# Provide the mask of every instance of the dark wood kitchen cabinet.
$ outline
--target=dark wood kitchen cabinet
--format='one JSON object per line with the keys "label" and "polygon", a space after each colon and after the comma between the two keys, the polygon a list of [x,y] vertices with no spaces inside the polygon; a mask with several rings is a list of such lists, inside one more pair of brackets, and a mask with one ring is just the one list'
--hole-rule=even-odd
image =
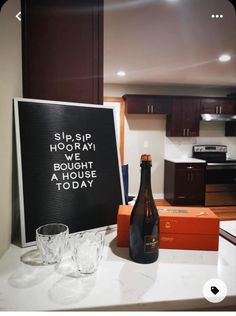
{"label": "dark wood kitchen cabinet", "polygon": [[129,114],[168,114],[170,110],[171,102],[171,97],[167,96],[151,95],[124,95],[123,98],[125,101],[126,109],[126,113]]}
{"label": "dark wood kitchen cabinet", "polygon": [[201,98],[201,113],[212,114],[236,114],[236,102],[234,99],[224,98]]}
{"label": "dark wood kitchen cabinet", "polygon": [[29,98],[56,100],[88,103],[103,104],[103,0],[42,0],[38,1],[30,0],[21,0],[22,34],[23,83],[23,96]]}
{"label": "dark wood kitchen cabinet", "polygon": [[166,127],[166,136],[171,137],[194,137],[199,136],[200,114],[200,98],[190,97],[173,97],[171,107],[171,113],[167,116]]}
{"label": "dark wood kitchen cabinet", "polygon": [[228,121],[230,122],[226,122],[225,125],[225,136],[236,136],[236,121]]}
{"label": "dark wood kitchen cabinet", "polygon": [[205,171],[206,163],[176,163],[165,159],[164,170],[164,198],[170,203],[174,205],[204,205],[205,195]]}

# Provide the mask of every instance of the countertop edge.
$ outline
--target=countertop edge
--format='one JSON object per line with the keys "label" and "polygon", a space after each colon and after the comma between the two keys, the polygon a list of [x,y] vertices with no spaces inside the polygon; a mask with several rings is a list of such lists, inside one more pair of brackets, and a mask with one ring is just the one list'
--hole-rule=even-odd
{"label": "countertop edge", "polygon": [[176,163],[200,163],[204,164],[207,162],[204,160],[193,158],[166,158],[168,157],[164,158],[164,160]]}
{"label": "countertop edge", "polygon": [[235,305],[236,296],[227,296],[222,302],[215,304],[208,302],[204,297],[202,298],[182,300],[166,301],[150,302],[142,303],[144,302],[130,304],[118,305],[102,306],[89,308],[79,309],[70,309],[73,311],[79,310],[86,311],[192,311],[222,311],[220,310],[229,311],[236,311],[236,303]]}

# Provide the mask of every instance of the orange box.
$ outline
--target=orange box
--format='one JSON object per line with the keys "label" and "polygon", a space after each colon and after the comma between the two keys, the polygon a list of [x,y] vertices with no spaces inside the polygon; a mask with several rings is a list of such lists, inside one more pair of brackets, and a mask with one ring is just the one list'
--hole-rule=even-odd
{"label": "orange box", "polygon": [[[195,207],[187,207],[157,206],[160,218],[160,248],[171,249],[180,249],[203,250],[218,250],[219,234],[219,217],[214,214],[209,208]],[[122,247],[129,247],[129,224],[131,211],[133,206],[129,205],[120,205],[119,207],[117,219],[117,246]]]}

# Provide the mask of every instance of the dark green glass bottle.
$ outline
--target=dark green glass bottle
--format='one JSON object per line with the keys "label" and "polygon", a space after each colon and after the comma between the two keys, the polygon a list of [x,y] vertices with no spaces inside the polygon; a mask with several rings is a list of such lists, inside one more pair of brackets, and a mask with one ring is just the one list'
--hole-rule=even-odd
{"label": "dark green glass bottle", "polygon": [[132,211],[130,219],[130,229],[129,227],[130,243],[129,250],[131,259],[136,262],[145,264],[154,262],[157,260],[159,253],[159,217],[157,209],[153,198],[151,186],[151,170],[152,162],[151,155],[145,155],[147,154],[141,156],[141,181],[138,196]]}

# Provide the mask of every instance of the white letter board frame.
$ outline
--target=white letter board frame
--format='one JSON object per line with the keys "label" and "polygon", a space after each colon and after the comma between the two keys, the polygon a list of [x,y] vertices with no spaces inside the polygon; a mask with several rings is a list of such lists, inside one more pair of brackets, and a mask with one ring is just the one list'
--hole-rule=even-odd
{"label": "white letter board frame", "polygon": [[[116,218],[119,204],[124,204],[124,196],[123,181],[121,169],[120,155],[117,142],[117,129],[115,117],[115,110],[113,105],[105,106],[90,104],[66,102],[19,98],[14,98],[15,131],[16,139],[17,165],[18,177],[20,220],[20,231],[21,245],[22,247],[35,245],[35,237],[32,241],[32,231],[30,239],[27,236],[27,230],[34,230],[43,224],[49,223],[43,219],[38,220],[36,215],[39,211],[35,213],[37,223],[32,223],[35,225],[30,225],[26,222],[29,217],[33,216],[34,209],[29,210],[29,207],[32,207],[32,202],[27,203],[27,199],[30,199],[27,192],[31,192],[32,186],[33,186],[40,191],[40,187],[29,181],[30,176],[26,166],[31,163],[32,159],[28,159],[28,157],[35,157],[34,152],[28,155],[31,147],[27,145],[29,134],[35,134],[37,139],[37,123],[41,127],[38,121],[42,120],[39,114],[39,120],[36,112],[40,112],[40,108],[45,113],[47,106],[49,110],[49,116],[55,116],[55,120],[59,119],[59,126],[56,128],[52,126],[51,137],[57,133],[66,133],[63,135],[70,135],[73,128],[68,127],[69,131],[65,130],[65,126],[60,127],[60,124],[64,125],[64,117],[69,116],[69,123],[76,117],[76,113],[79,112],[78,119],[81,114],[81,125],[83,125],[82,132],[79,124],[74,133],[81,134],[83,135],[83,130],[86,130],[85,126],[87,126],[87,131],[90,131],[90,126],[93,132],[93,139],[98,141],[98,146],[102,147],[102,153],[98,150],[96,159],[100,158],[102,166],[100,168],[100,176],[98,170],[97,178],[101,176],[101,172],[103,172],[104,177],[108,179],[114,179],[108,183],[104,182],[107,190],[112,190],[113,185],[115,194],[114,201],[109,199],[113,199],[112,194],[107,196],[108,206],[104,200],[104,190],[99,183],[90,188],[95,196],[96,205],[92,205],[93,202],[86,192],[84,199],[83,196],[82,188],[74,189],[71,194],[71,198],[66,196],[66,193],[71,189],[63,190],[61,194],[65,194],[65,198],[70,200],[69,201],[76,199],[76,192],[79,198],[77,202],[79,207],[80,201],[85,199],[85,210],[86,206],[90,212],[88,204],[91,204],[91,212],[95,212],[98,220],[98,226],[94,222],[90,228],[88,222],[86,221],[85,227],[81,227],[78,222],[78,230],[73,227],[73,231],[69,233],[99,228],[104,228],[108,226],[116,224]],[[107,153],[113,158],[113,165],[108,173],[107,167],[104,168],[104,164],[109,163],[109,161],[105,162]],[[23,124],[22,118],[25,115],[21,113],[23,107],[27,108],[23,112],[27,113],[32,110],[32,116],[33,123],[31,123],[30,114],[25,121],[27,124]],[[111,137],[112,142],[106,145],[106,139],[100,140],[96,139],[96,134],[98,134],[106,137]],[[78,213],[73,210],[72,213],[72,217],[75,216],[75,220],[79,218],[79,211]],[[54,185],[54,189],[51,191],[56,193],[51,195],[51,198],[59,192],[55,192],[55,184],[50,179],[50,184]],[[47,169],[47,162],[45,167],[41,172],[36,170],[39,176]],[[50,119],[47,128],[51,129],[50,123],[54,123],[54,119]],[[108,213],[108,210],[104,212],[104,209],[109,208],[112,204],[111,211],[113,214]],[[110,126],[111,130],[110,136],[106,130],[106,126]],[[41,201],[43,196],[41,191],[41,198],[34,207],[37,209],[38,205]],[[106,122],[98,119],[104,115],[107,119]],[[92,122],[99,125],[96,127],[87,125]],[[59,201],[58,208],[62,204],[67,205],[62,198],[61,204]],[[44,160],[46,155],[39,157],[39,162]],[[53,220],[49,220],[49,222],[60,222],[55,219],[52,213]],[[92,119],[86,115],[86,112],[91,112]],[[71,222],[69,218],[69,222],[63,222],[70,227]],[[38,132],[40,133],[44,133],[44,129],[40,128]],[[108,217],[112,217],[111,222],[106,222]],[[25,137],[26,141],[27,151],[24,148]],[[89,220],[90,220],[94,217],[90,215],[94,213],[89,213]],[[52,156],[51,158],[53,159],[52,151],[47,153]],[[99,194],[95,195],[98,190],[102,190]],[[95,211],[102,212],[102,216]],[[96,172],[96,163],[93,165]],[[115,172],[116,177],[110,173]],[[86,133],[92,135],[92,131]],[[48,186],[50,192],[50,186],[46,180]],[[46,117],[43,112],[42,116],[44,115],[47,121],[47,115]],[[29,123],[29,128],[25,127]],[[23,160],[25,155],[27,160]],[[37,147],[37,140],[35,138],[36,145]],[[59,186],[57,186],[57,191],[59,190]],[[62,190],[62,186],[60,186],[60,190]],[[60,120],[61,115],[63,120]],[[54,106],[55,111],[52,110]],[[96,153],[97,148],[96,146],[95,151]],[[105,147],[107,150],[103,151]],[[67,217],[68,213],[64,216]],[[71,221],[75,222],[72,218]],[[48,191],[46,190],[46,196]],[[48,206],[46,203],[46,209]],[[81,212],[83,211],[81,206]],[[48,216],[46,212],[45,216]],[[101,181],[101,183],[106,180]],[[61,110],[62,115],[60,113]]]}

